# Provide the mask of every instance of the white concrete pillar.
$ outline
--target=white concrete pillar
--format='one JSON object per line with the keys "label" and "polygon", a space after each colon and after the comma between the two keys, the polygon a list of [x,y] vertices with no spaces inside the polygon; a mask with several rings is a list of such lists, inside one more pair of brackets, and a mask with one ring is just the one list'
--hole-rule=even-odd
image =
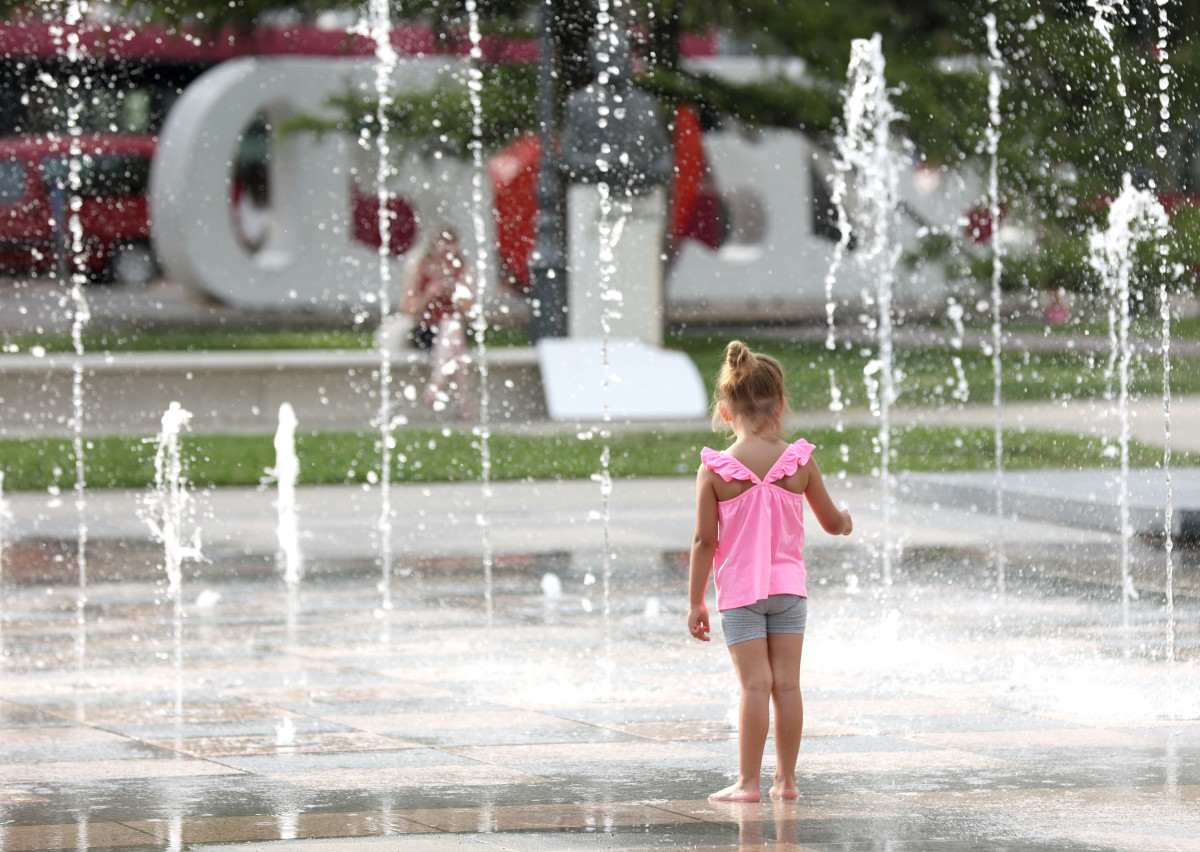
{"label": "white concrete pillar", "polygon": [[[568,336],[578,338],[623,338],[661,347],[663,336],[663,265],[662,256],[666,211],[665,190],[660,186],[642,194],[627,196],[613,193],[607,214],[603,211],[601,190],[596,184],[574,184],[568,188],[567,208],[568,228]],[[602,224],[606,224],[614,242],[611,274],[607,273],[601,259]],[[608,329],[603,328],[607,311]]]}

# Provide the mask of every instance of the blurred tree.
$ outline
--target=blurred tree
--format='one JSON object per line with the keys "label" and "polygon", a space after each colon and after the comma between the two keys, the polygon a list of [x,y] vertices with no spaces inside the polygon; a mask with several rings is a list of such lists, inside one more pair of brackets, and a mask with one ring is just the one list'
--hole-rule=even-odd
{"label": "blurred tree", "polygon": [[[1108,202],[1128,172],[1139,186],[1155,186],[1171,205],[1176,194],[1200,192],[1200,54],[1195,37],[1200,31],[1200,4],[1174,0],[850,0],[837,3],[808,3],[795,0],[743,0],[738,4],[704,3],[704,18],[732,31],[764,52],[795,55],[804,60],[818,102],[794,101],[801,114],[788,121],[785,112],[769,109],[757,98],[731,97],[751,118],[819,130],[834,129],[840,112],[838,102],[852,40],[881,32],[895,104],[905,117],[901,130],[914,145],[916,157],[939,165],[984,167],[989,53],[985,15],[995,15],[1002,85],[999,159],[1002,203],[1007,218],[1034,230],[1039,250],[1006,266],[1005,285],[1040,290],[1056,286],[1087,290],[1098,283],[1084,259],[1088,234],[1103,223]],[[1200,267],[1198,215],[1176,215],[1176,234],[1168,257],[1182,265]],[[976,252],[975,268],[982,279],[990,273],[990,258]],[[820,101],[820,95],[834,95],[833,105]],[[1111,26],[1107,39],[1101,25]]]}

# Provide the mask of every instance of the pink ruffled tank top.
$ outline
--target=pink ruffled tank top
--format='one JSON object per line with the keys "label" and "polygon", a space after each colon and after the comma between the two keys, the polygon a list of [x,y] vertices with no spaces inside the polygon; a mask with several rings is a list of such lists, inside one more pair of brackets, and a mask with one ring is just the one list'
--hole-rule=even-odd
{"label": "pink ruffled tank top", "polygon": [[714,576],[718,611],[753,604],[773,594],[793,594],[806,597],[804,547],[803,497],[772,483],[795,472],[809,460],[814,449],[813,444],[801,439],[788,446],[761,480],[743,464],[727,453],[705,447],[700,454],[703,464],[726,480],[750,480],[754,485],[735,498],[718,503],[718,541],[714,557]]}

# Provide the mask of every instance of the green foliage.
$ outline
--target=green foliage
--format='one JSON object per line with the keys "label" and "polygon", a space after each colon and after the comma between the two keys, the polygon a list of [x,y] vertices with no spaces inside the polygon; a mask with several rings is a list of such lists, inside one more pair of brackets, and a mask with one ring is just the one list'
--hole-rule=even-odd
{"label": "green foliage", "polygon": [[[840,106],[837,91],[779,79],[737,85],[710,74],[690,73],[666,64],[649,66],[638,76],[638,85],[659,97],[668,116],[678,102],[692,104],[710,126],[734,118],[754,126],[792,127],[819,134],[833,131]],[[431,90],[391,95],[385,111],[392,134],[426,155],[443,154],[465,157],[474,138],[474,110],[470,101],[464,74]],[[481,141],[485,150],[496,150],[520,134],[538,130],[537,97],[537,65],[485,65],[481,67],[480,96],[482,111]],[[308,116],[296,117],[283,128],[287,132],[308,131],[321,133],[337,130],[368,138],[376,132],[378,99],[341,97],[331,101],[339,117],[335,120],[323,120]],[[560,97],[565,101],[566,87],[560,85]]]}
{"label": "green foliage", "polygon": [[1172,224],[1174,239],[1169,242],[1168,262],[1184,275],[1194,277],[1200,273],[1200,207],[1193,205],[1185,205],[1173,215]]}
{"label": "green foliage", "polygon": [[[1121,15],[1109,45],[1094,24],[1095,10],[1080,1],[1018,0],[998,5],[987,0],[904,2],[869,0],[833,4],[752,0],[734,6],[710,7],[713,18],[769,52],[791,53],[804,59],[818,91],[843,87],[851,40],[881,33],[894,100],[904,117],[902,130],[926,161],[984,173],[987,114],[988,48],[984,15],[996,15],[1003,84],[1000,102],[999,175],[1005,217],[1036,232],[1037,250],[1006,260],[1004,287],[1036,292],[1059,286],[1084,292],[1094,291],[1098,280],[1086,262],[1087,234],[1106,223],[1107,200],[1115,195],[1126,172],[1164,188],[1191,188],[1179,126],[1195,126],[1200,110],[1200,54],[1194,37],[1200,27],[1200,10],[1170,2],[1166,53],[1171,62],[1167,92],[1159,89],[1163,70],[1156,56],[1158,3],[1131,3],[1134,15]],[[1196,217],[1179,218],[1167,251],[1176,263],[1194,267],[1197,254]],[[758,120],[809,129],[822,127],[828,116],[826,105],[801,101],[793,117],[761,110]],[[989,251],[963,247],[964,267],[981,283],[991,279]],[[1168,131],[1162,128],[1160,94],[1167,94],[1171,118]],[[952,257],[944,243],[927,247],[925,257]],[[1157,289],[1158,281],[1147,276],[1147,286]],[[1178,281],[1194,288],[1194,276]]]}
{"label": "green foliage", "polygon": [[799,84],[782,78],[747,84],[734,84],[710,74],[695,74],[664,68],[651,68],[638,78],[638,85],[660,98],[669,114],[677,103],[686,103],[694,107],[708,125],[714,125],[733,117],[754,126],[775,126],[797,128],[813,133],[827,133],[833,130],[840,106],[837,94],[829,89]]}
{"label": "green foliage", "polygon": [[[1089,260],[1087,239],[1082,234],[1062,235],[1051,244],[1044,243],[1034,252],[1017,252],[1003,258],[1001,285],[1007,291],[1038,293],[1047,292],[1059,287],[1071,292],[1096,293],[1100,284],[1099,277]],[[990,254],[976,257],[971,261],[971,270],[977,281],[990,281],[993,261]]]}
{"label": "green foliage", "polygon": [[[428,157],[440,153],[464,156],[474,138],[474,115],[464,74],[461,79],[449,80],[432,89],[394,97],[385,114],[393,133]],[[518,135],[536,127],[536,65],[485,65],[480,67],[482,116],[480,139],[485,150],[497,149]],[[341,97],[331,103],[339,113],[338,119],[326,121],[309,116],[296,118],[283,128],[284,132],[310,131],[319,133],[337,130],[368,138],[378,132],[378,99]]]}

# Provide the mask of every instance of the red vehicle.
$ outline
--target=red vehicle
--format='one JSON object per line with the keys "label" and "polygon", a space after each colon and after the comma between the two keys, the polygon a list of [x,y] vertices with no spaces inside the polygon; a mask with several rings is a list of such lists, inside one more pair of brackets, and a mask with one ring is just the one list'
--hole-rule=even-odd
{"label": "red vehicle", "polygon": [[[56,274],[65,279],[78,268],[93,279],[134,286],[146,285],[160,276],[160,265],[152,247],[148,191],[150,168],[156,144],[154,135],[96,134],[75,138],[54,134],[0,139],[0,274],[20,276]],[[352,192],[354,238],[376,248],[379,243],[377,198]],[[411,208],[401,199],[393,200],[392,251],[398,255],[408,250],[415,239],[415,221]],[[73,253],[69,221],[77,214],[83,238],[81,253]],[[69,210],[69,198],[77,196],[80,201],[77,213]],[[73,190],[71,173],[73,160],[79,164]],[[241,187],[235,180],[233,204]]]}
{"label": "red vehicle", "polygon": [[[112,134],[71,137],[58,134],[0,139],[0,270],[7,274],[74,272],[76,264],[91,276],[125,284],[146,284],[158,276],[158,264],[150,244],[147,187],[155,140],[153,136]],[[83,238],[83,249],[76,257],[71,251],[70,220],[77,215]],[[71,197],[79,197],[78,211],[69,210]],[[77,162],[77,177],[72,179],[72,162]]]}

